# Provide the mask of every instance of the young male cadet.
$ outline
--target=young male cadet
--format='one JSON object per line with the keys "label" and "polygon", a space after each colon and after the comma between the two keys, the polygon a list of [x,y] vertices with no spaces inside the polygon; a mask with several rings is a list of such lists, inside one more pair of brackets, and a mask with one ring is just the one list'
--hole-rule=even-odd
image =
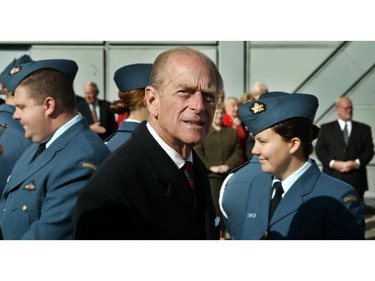
{"label": "young male cadet", "polygon": [[103,142],[90,128],[82,116],[77,112],[75,93],[73,87],[73,81],[79,68],[74,61],[62,59],[51,59],[15,64],[3,82],[6,86],[8,92],[13,93],[16,110],[12,118],[20,121],[25,130],[25,137],[32,140],[33,144],[29,146],[17,161],[9,177],[0,201],[0,227],[4,239],[72,239],[72,216],[77,196],[97,167],[110,153],[108,149]]}

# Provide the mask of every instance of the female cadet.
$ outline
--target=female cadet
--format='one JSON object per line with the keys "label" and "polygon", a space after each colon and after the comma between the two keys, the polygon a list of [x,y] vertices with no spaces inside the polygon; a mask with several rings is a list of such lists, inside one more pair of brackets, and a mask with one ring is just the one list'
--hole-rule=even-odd
{"label": "female cadet", "polygon": [[143,102],[145,94],[145,89],[149,84],[151,69],[153,64],[133,64],[122,67],[115,72],[114,80],[119,90],[118,94],[120,99],[111,104],[111,110],[115,113],[120,114],[127,112],[127,118],[121,122],[117,131],[110,136],[106,141],[107,146],[110,150],[112,152],[129,139],[133,130],[143,121],[147,119],[148,112]]}
{"label": "female cadet", "polygon": [[[226,217],[228,229],[232,239],[364,239],[365,230],[364,213],[356,190],[344,182],[322,173],[316,163],[309,156],[313,150],[312,141],[318,137],[319,129],[313,123],[318,104],[318,100],[315,96],[307,94],[289,94],[281,92],[274,92],[262,96],[259,100],[244,104],[240,108],[239,113],[250,133],[255,139],[255,144],[251,152],[256,156],[252,162],[242,167],[234,173],[228,176],[221,191],[221,207]],[[281,183],[276,191],[273,185],[277,181]],[[278,206],[273,203],[280,196]],[[257,168],[260,164],[261,170]]]}

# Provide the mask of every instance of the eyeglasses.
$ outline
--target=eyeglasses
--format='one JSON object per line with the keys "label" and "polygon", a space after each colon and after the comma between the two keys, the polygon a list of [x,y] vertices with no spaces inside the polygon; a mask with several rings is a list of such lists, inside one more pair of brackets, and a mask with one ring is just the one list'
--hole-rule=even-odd
{"label": "eyeglasses", "polygon": [[1,138],[5,132],[7,127],[8,126],[4,123],[0,123],[0,140]]}

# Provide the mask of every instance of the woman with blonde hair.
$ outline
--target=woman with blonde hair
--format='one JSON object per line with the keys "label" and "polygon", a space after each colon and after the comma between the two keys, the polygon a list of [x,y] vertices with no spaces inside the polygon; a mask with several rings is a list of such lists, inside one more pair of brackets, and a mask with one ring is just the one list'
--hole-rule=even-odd
{"label": "woman with blonde hair", "polygon": [[242,155],[239,164],[243,163],[247,160],[245,154],[246,132],[244,127],[242,124],[241,120],[238,115],[238,111],[240,103],[238,98],[234,97],[227,97],[224,101],[224,107],[225,113],[223,117],[223,125],[235,129],[240,140],[240,146],[242,151]]}

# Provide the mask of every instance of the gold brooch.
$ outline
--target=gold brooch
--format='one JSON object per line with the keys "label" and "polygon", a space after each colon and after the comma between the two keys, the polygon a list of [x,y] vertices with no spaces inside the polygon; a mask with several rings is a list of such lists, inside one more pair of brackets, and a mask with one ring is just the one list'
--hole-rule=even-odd
{"label": "gold brooch", "polygon": [[266,109],[266,105],[263,103],[259,102],[255,102],[250,109],[250,111],[254,114],[259,114],[265,111]]}
{"label": "gold brooch", "polygon": [[14,68],[10,70],[9,74],[12,75],[13,75],[19,72],[20,70],[21,72],[21,67],[19,66],[15,67]]}

